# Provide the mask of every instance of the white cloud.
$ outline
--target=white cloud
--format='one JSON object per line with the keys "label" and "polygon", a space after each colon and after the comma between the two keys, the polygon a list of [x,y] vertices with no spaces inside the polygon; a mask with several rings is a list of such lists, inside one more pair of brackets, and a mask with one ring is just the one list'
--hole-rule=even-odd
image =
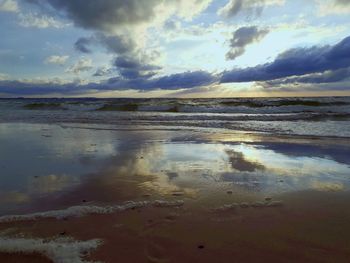
{"label": "white cloud", "polygon": [[1,81],[9,79],[9,75],[4,73],[0,73],[0,81]]}
{"label": "white cloud", "polygon": [[92,65],[92,60],[89,58],[82,57],[81,59],[71,66],[66,70],[67,73],[71,73],[78,74],[82,72],[91,70],[93,68]]}
{"label": "white cloud", "polygon": [[55,55],[51,56],[45,59],[45,63],[50,64],[60,65],[64,65],[69,58],[69,56],[62,56]]}
{"label": "white cloud", "polygon": [[48,28],[62,28],[68,25],[61,22],[52,17],[45,15],[40,15],[36,13],[23,13],[19,14],[19,24],[24,27]]}
{"label": "white cloud", "polygon": [[7,12],[18,12],[18,5],[16,1],[14,0],[0,0],[0,11]]}
{"label": "white cloud", "polygon": [[191,20],[194,16],[198,15],[208,7],[212,0],[126,0],[115,0],[95,1],[91,0],[87,1],[55,0],[38,0],[29,2],[41,6],[43,11],[49,5],[61,14],[65,14],[75,26],[85,29],[91,30],[95,33],[103,34],[107,40],[113,37],[120,39],[126,39],[134,46],[130,53],[134,56],[141,50],[145,49],[150,42],[153,46],[154,40],[149,38],[148,31],[151,28],[161,28],[168,19],[172,18],[187,20]]}
{"label": "white cloud", "polygon": [[319,11],[319,15],[323,16],[327,15],[338,14],[350,14],[350,1],[348,0],[316,0],[317,5],[318,3]]}
{"label": "white cloud", "polygon": [[229,18],[234,16],[240,13],[240,12],[244,12],[251,15],[256,15],[256,16],[260,15],[265,6],[279,5],[283,5],[285,2],[285,0],[229,0],[227,4],[222,8],[218,10],[218,14],[224,17]]}

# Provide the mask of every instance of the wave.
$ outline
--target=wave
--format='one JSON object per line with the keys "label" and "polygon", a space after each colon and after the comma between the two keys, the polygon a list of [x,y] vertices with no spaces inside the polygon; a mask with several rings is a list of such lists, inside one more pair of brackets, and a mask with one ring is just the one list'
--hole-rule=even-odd
{"label": "wave", "polygon": [[242,106],[255,108],[270,107],[294,106],[320,107],[325,106],[341,106],[350,105],[350,103],[342,101],[324,102],[316,100],[298,100],[300,99],[295,100],[287,99],[289,100],[263,101],[236,101],[238,100],[230,101],[224,101],[220,103],[224,105],[235,106]]}
{"label": "wave", "polygon": [[63,110],[64,108],[61,103],[30,103],[23,106],[25,109],[34,110],[56,110],[60,109]]}
{"label": "wave", "polygon": [[[350,102],[348,98],[339,99],[329,98],[320,98],[316,99],[304,98],[283,99],[279,98],[264,99],[256,98],[254,99],[46,99],[29,101],[27,100],[21,100],[22,104],[22,109],[35,110],[60,110],[83,111],[99,111],[108,112],[112,111],[121,112],[158,112],[181,113],[257,113],[277,113],[315,111],[335,110],[349,108]],[[8,103],[3,105],[9,107]]]}

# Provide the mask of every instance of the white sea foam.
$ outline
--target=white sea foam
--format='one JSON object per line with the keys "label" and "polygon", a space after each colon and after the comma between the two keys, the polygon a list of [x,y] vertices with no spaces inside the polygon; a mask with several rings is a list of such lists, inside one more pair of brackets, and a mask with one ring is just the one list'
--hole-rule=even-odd
{"label": "white sea foam", "polygon": [[235,203],[231,204],[226,204],[222,206],[212,209],[212,211],[217,212],[228,211],[237,209],[238,207],[243,208],[250,208],[248,207],[257,208],[278,207],[283,206],[283,202],[281,201],[265,201],[263,202],[257,202],[251,203],[243,202],[239,204]]}
{"label": "white sea foam", "polygon": [[121,205],[105,206],[86,205],[82,206],[73,206],[65,209],[59,210],[54,210],[42,212],[28,214],[22,215],[6,215],[0,217],[0,223],[19,221],[36,220],[38,219],[49,218],[61,219],[71,217],[80,217],[93,214],[109,214],[117,212],[121,212],[126,210],[144,207],[148,206],[161,207],[178,207],[184,205],[184,203],[182,200],[174,201],[169,201],[157,200],[155,201],[128,201]]}
{"label": "white sea foam", "polygon": [[83,257],[87,255],[88,252],[95,249],[102,244],[101,240],[96,239],[85,241],[78,241],[71,238],[58,239],[54,240],[34,239],[16,238],[12,238],[0,237],[0,252],[9,253],[25,253],[23,254],[38,253],[44,255],[55,263],[71,263],[90,262],[84,260]]}

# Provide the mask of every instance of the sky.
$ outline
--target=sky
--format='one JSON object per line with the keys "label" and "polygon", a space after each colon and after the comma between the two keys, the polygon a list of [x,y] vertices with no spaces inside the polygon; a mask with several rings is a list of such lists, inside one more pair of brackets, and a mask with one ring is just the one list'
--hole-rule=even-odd
{"label": "sky", "polygon": [[350,96],[350,0],[135,0],[0,0],[0,97],[244,97],[267,96]]}

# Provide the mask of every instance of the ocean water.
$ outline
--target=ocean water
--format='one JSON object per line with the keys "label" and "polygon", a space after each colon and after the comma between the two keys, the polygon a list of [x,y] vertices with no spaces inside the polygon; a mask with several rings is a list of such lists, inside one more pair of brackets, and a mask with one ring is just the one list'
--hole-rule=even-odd
{"label": "ocean water", "polygon": [[67,99],[0,99],[0,122],[62,123],[70,123],[99,124],[127,127],[131,125],[141,127],[159,126],[165,128],[216,128],[236,131],[259,132],[274,134],[319,136],[342,137],[350,137],[350,97],[324,97],[320,98],[233,98],[211,99],[128,99],[124,98],[120,99],[73,98]]}

